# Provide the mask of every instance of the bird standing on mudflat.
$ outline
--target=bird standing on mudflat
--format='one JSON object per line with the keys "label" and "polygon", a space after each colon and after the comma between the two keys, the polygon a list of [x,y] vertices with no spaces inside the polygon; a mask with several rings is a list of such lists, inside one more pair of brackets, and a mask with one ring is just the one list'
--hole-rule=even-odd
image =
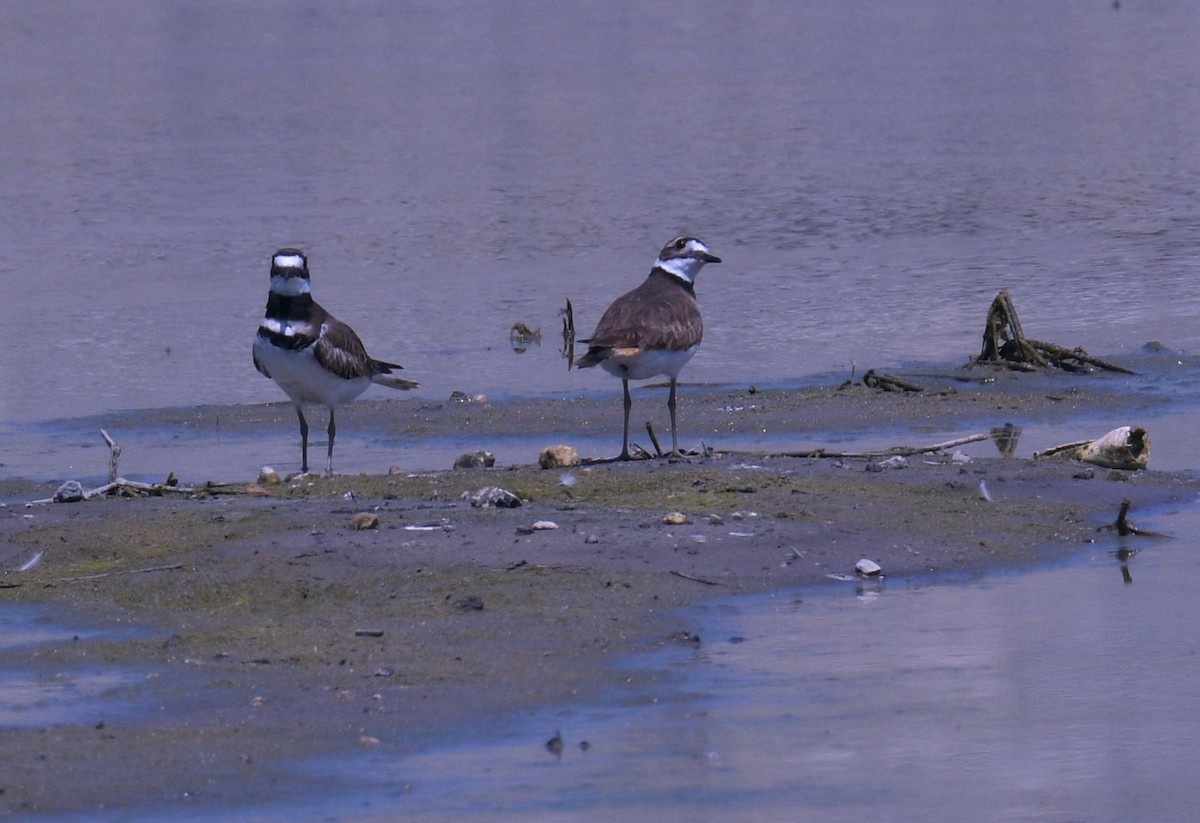
{"label": "bird standing on mudflat", "polygon": [[420,384],[391,375],[400,365],[371,358],[354,330],[321,307],[311,296],[307,256],[298,249],[282,248],[272,256],[269,294],[265,312],[253,344],[253,362],[259,372],[275,381],[290,398],[297,412],[302,440],[302,472],[308,473],[308,426],[302,408],[305,403],[321,404],[329,409],[327,466],[326,475],[333,476],[332,458],[336,429],[334,408],[359,396],[373,383],[401,390],[416,388]]}
{"label": "bird standing on mudflat", "polygon": [[582,341],[590,347],[576,362],[577,369],[598,365],[622,380],[624,396],[623,448],[618,460],[629,460],[629,416],[632,403],[628,380],[638,380],[660,375],[668,377],[670,382],[668,405],[671,423],[672,449],[669,456],[679,458],[676,418],[676,389],[678,374],[694,354],[702,339],[703,323],[694,288],[695,277],[705,264],[721,262],[720,258],[710,253],[704,243],[694,237],[679,236],[663,247],[647,278],[640,286],[616,299],[605,311],[591,337]]}

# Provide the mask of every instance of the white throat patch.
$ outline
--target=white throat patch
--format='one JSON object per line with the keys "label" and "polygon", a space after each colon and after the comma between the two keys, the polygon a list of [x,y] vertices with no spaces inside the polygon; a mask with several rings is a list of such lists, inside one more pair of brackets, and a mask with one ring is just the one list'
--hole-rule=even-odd
{"label": "white throat patch", "polygon": [[289,277],[277,274],[271,274],[270,290],[276,294],[285,297],[294,297],[311,292],[309,279],[301,276]]}
{"label": "white throat patch", "polygon": [[696,275],[704,263],[694,258],[675,258],[667,261],[660,259],[656,260],[655,266],[689,283],[694,283]]}

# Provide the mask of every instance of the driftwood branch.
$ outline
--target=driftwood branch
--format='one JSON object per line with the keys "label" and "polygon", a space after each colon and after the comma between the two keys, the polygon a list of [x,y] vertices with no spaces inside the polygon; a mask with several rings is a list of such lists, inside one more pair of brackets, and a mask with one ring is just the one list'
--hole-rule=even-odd
{"label": "driftwood branch", "polygon": [[110,450],[108,482],[113,483],[118,479],[119,475],[118,465],[121,452],[121,447],[104,429],[100,429],[100,433]]}
{"label": "driftwood branch", "polygon": [[675,576],[705,585],[714,586],[721,585],[719,582],[706,579],[689,575],[676,570],[671,570],[670,573]]}
{"label": "driftwood branch", "polygon": [[1141,529],[1130,522],[1127,516],[1132,502],[1127,498],[1123,498],[1121,504],[1117,518],[1113,523],[1098,527],[1097,531],[1114,531],[1121,536],[1133,535],[1160,538],[1169,536],[1162,533]]}
{"label": "driftwood branch", "polygon": [[575,355],[575,349],[576,335],[572,303],[569,298],[566,301],[566,306],[562,313],[562,327],[563,346],[562,353],[568,362],[568,369],[572,368]]}
{"label": "driftwood branch", "polygon": [[1064,457],[1078,460],[1107,468],[1137,470],[1147,466],[1151,450],[1149,434],[1144,428],[1124,426],[1113,430],[1094,440],[1075,441],[1051,447],[1033,454],[1033,458],[1054,457]]}
{"label": "driftwood branch", "polygon": [[862,383],[871,388],[878,388],[885,391],[923,392],[923,387],[894,376],[879,373],[872,369],[866,372],[862,378]]}
{"label": "driftwood branch", "polygon": [[761,457],[826,458],[837,458],[846,459],[909,456],[938,452],[969,443],[983,441],[990,438],[991,434],[974,434],[939,443],[921,447],[903,446],[896,446],[881,450],[852,452],[848,451],[834,451],[823,448],[797,451],[765,452],[746,450],[723,450],[724,454]]}
{"label": "driftwood branch", "polygon": [[183,564],[172,564],[145,568],[126,570],[118,570],[82,576],[67,577],[59,578],[57,582],[70,582],[99,579],[112,576],[123,575],[147,573],[172,570],[179,570],[183,568]]}
{"label": "driftwood branch", "polygon": [[[81,500],[87,500],[120,493],[131,495],[161,496],[167,494],[190,495],[249,494],[253,493],[246,483],[220,483],[209,481],[202,485],[193,487],[173,485],[166,483],[148,483],[133,481],[118,477],[115,481],[82,492]],[[38,505],[62,502],[57,496],[29,501],[28,505]]]}
{"label": "driftwood branch", "polygon": [[658,457],[663,457],[663,452],[659,442],[654,432],[651,421],[646,421],[645,427],[649,438],[654,448],[655,452]]}
{"label": "driftwood branch", "polygon": [[1093,368],[1127,374],[1135,374],[1131,370],[1090,355],[1080,347],[1072,349],[1026,337],[1008,291],[1002,289],[994,299],[988,311],[980,354],[969,365],[999,364],[1013,369],[1029,371],[1050,366],[1070,371],[1089,370]]}

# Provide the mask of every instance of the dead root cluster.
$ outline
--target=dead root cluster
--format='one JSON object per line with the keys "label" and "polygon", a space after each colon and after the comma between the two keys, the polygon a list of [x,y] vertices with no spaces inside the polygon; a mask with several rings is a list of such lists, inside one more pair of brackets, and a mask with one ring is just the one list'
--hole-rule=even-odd
{"label": "dead root cluster", "polygon": [[1072,349],[1026,337],[1008,291],[1002,289],[994,299],[988,311],[981,352],[970,365],[1002,365],[1011,369],[1031,371],[1041,368],[1054,367],[1070,371],[1087,371],[1095,369],[1133,375],[1131,370],[1090,355],[1080,347]]}

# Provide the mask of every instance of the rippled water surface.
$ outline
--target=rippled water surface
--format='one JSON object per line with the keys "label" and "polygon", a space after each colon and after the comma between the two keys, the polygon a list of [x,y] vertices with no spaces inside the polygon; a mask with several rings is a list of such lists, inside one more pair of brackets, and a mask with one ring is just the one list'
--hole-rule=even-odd
{"label": "rippled water surface", "polygon": [[[1200,244],[1200,87],[1195,70],[1200,18],[1186,2],[1109,2],[867,3],[297,3],[269,2],[8,4],[0,13],[0,172],[0,272],[6,344],[0,348],[0,422],[68,417],[117,409],[277,400],[283,395],[250,366],[249,345],[265,299],[269,253],[287,243],[309,251],[317,299],[356,327],[374,354],[403,362],[426,396],[443,400],[453,389],[499,395],[614,388],[597,372],[568,373],[558,353],[559,309],[571,297],[582,334],[590,330],[608,300],[641,281],[661,244],[681,230],[700,234],[727,262],[704,270],[698,288],[708,324],[704,346],[683,376],[692,381],[787,381],[819,371],[927,360],[956,362],[976,352],[986,304],[1000,287],[1011,288],[1029,334],[1118,356],[1153,338],[1182,351],[1200,349],[1194,276]],[[508,331],[517,320],[543,331],[542,347],[515,355]]]}

